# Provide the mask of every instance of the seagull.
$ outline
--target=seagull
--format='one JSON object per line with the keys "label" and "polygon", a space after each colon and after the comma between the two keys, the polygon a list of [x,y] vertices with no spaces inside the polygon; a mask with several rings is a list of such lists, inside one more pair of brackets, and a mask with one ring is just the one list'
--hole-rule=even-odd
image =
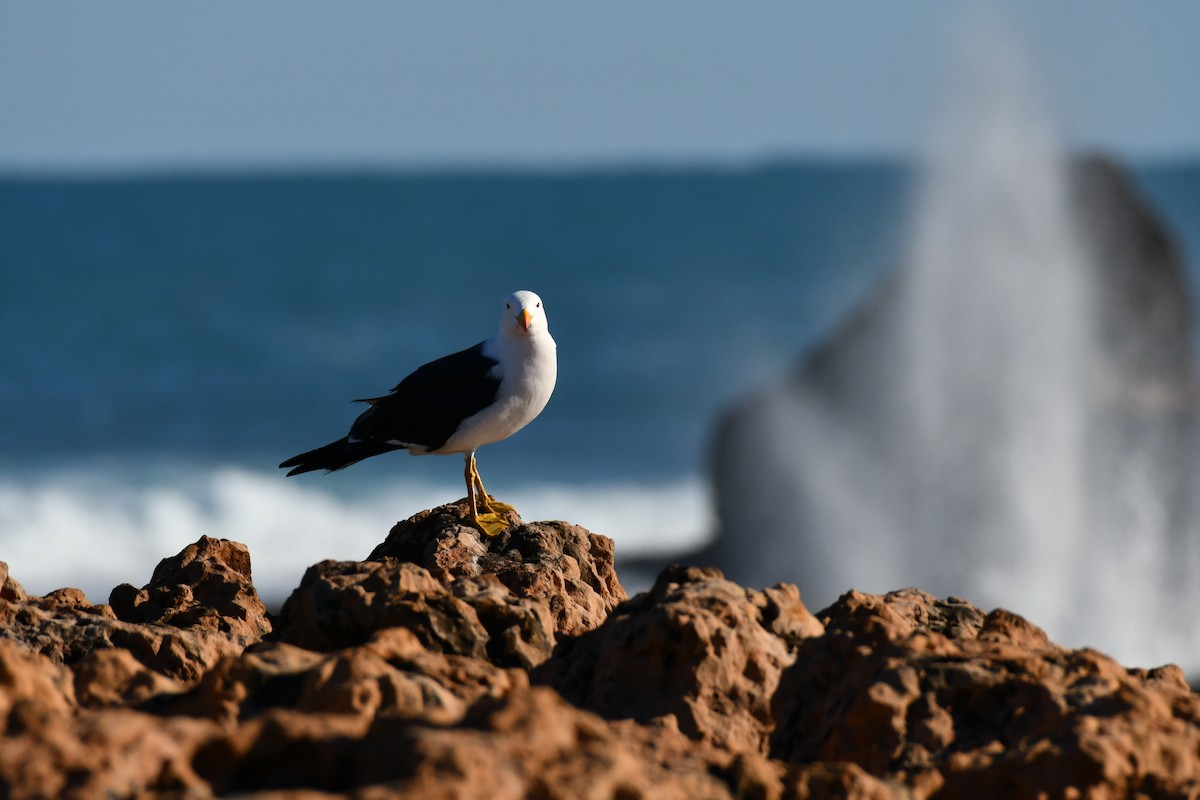
{"label": "seagull", "polygon": [[280,468],[291,468],[287,476],[323,469],[331,473],[370,457],[394,450],[406,450],[413,455],[462,453],[465,463],[464,473],[473,524],[488,536],[496,536],[509,526],[501,513],[513,508],[488,496],[476,467],[476,451],[482,446],[508,438],[534,420],[547,405],[557,381],[556,345],[549,332],[547,319],[541,298],[531,291],[517,291],[504,298],[498,333],[472,347],[425,364],[405,378],[385,396],[358,400],[370,406],[356,419],[346,437],[283,461]]}

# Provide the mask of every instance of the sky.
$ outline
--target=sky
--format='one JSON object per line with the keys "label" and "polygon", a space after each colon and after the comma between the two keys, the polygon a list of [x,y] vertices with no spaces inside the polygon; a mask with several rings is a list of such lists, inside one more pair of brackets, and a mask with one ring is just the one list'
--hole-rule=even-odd
{"label": "sky", "polygon": [[[622,0],[586,3],[518,0],[330,3],[319,0],[184,3],[146,0],[89,3],[0,1],[0,172],[55,172],[310,166],[427,168],[460,165],[564,165],[640,162],[741,162],[792,156],[906,157],[919,152],[940,87],[954,70],[955,33],[969,13],[963,0],[765,0],[756,3]],[[1200,155],[1200,2],[1183,0],[1013,0],[1001,5],[1027,37],[1069,142],[1080,147],[1103,147],[1134,160]]]}

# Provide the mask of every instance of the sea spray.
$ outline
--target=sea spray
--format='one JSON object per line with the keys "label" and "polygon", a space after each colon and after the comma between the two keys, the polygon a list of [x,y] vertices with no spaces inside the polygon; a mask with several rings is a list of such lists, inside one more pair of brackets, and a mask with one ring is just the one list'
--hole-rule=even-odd
{"label": "sea spray", "polygon": [[[1138,663],[1178,660],[1200,666],[1195,636],[1181,636],[1178,607],[1194,607],[1194,521],[1172,510],[1180,477],[1191,469],[1188,430],[1168,408],[1147,415],[1138,409],[1137,391],[1152,385],[1154,353],[1138,352],[1161,344],[1143,329],[1155,324],[1148,314],[1133,322],[1117,319],[1130,302],[1111,294],[1136,291],[1136,280],[1113,274],[1112,253],[1094,243],[1109,241],[1103,215],[1077,213],[1083,202],[1100,203],[1098,187],[1073,179],[1032,59],[1006,21],[991,16],[968,33],[966,60],[925,172],[901,301],[903,396],[909,401],[917,456],[909,462],[922,484],[923,512],[916,519],[931,563],[938,563],[937,549],[958,553],[959,585],[985,603],[1019,608],[1068,644],[1096,646]],[[1131,272],[1152,270],[1149,262],[1132,264]]]}
{"label": "sea spray", "polygon": [[819,608],[850,588],[879,592],[910,586],[1024,614],[1066,645],[1096,647],[1138,666],[1174,661],[1200,669],[1200,626],[1192,616],[1199,580],[1194,480],[1197,374],[1184,266],[1169,237],[1119,168],[1101,159],[1070,158],[1059,142],[1040,76],[1012,28],[988,15],[969,30],[954,68],[950,95],[913,194],[909,241],[893,278],[784,380],[752,396],[723,417],[713,461],[722,534],[708,555],[733,578],[749,585],[795,580],[810,606]]}
{"label": "sea spray", "polygon": [[917,526],[935,539],[926,555],[936,564],[939,551],[955,553],[966,577],[962,590],[1036,609],[1039,622],[1061,630],[1077,599],[1081,565],[1075,557],[1085,544],[1087,520],[1087,429],[1090,421],[1091,367],[1096,361],[1092,275],[1073,223],[1067,162],[1029,57],[1003,19],[989,14],[967,30],[950,98],[920,180],[907,271],[899,298],[902,337],[900,399],[908,403],[917,457],[911,462],[921,489]]}

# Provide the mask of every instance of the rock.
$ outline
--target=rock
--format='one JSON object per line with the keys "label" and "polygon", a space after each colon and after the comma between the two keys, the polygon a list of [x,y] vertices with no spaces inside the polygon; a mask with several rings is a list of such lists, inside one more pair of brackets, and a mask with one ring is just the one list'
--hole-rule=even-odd
{"label": "rock", "polygon": [[558,635],[586,631],[597,626],[625,595],[615,574],[613,541],[562,522],[524,523],[490,539],[463,522],[464,502],[420,513],[396,526],[366,562],[323,562],[311,568],[285,604],[278,619],[275,639],[311,649],[326,650],[362,644],[378,631],[394,626],[413,630],[424,646],[437,652],[489,659],[502,666],[533,667],[548,658]]}
{"label": "rock", "polygon": [[645,755],[646,735],[622,736],[598,717],[571,707],[550,690],[535,688],[501,700],[478,704],[459,731],[421,729],[413,740],[420,758],[409,780],[399,786],[416,797],[444,791],[449,796],[484,796],[522,798],[545,792],[564,797],[651,797],[658,798],[733,797],[727,785],[709,773],[702,758],[683,756],[666,768]]}
{"label": "rock", "polygon": [[[879,596],[851,590],[814,617],[793,585],[747,590],[711,568],[669,567],[650,590],[616,606],[598,627],[567,634],[551,607],[572,593],[553,591],[552,542],[564,541],[560,587],[586,572],[570,548],[589,539],[550,524],[480,560],[507,573],[507,581],[458,559],[473,542],[457,530],[427,537],[430,568],[386,554],[370,562],[323,562],[310,569],[269,640],[256,640],[249,571],[234,568],[242,546],[205,539],[164,564],[146,589],[113,593],[120,615],[147,618],[135,623],[67,588],[39,597],[0,598],[0,798],[276,796],[439,797],[855,798],[874,800],[1007,796],[1190,797],[1200,780],[1200,697],[1189,690],[1177,666],[1129,670],[1093,650],[1068,650],[1019,615],[908,589]],[[523,541],[520,556],[503,554]]]}
{"label": "rock", "polygon": [[183,718],[164,720],[122,708],[83,712],[76,718],[37,716],[38,709],[25,708],[16,731],[11,725],[0,750],[0,796],[20,800],[38,798],[149,797],[211,797],[206,785],[195,775],[191,763],[196,746],[216,733],[213,723]]}
{"label": "rock", "polygon": [[519,524],[495,537],[483,537],[476,529],[464,523],[467,507],[465,500],[423,512],[395,526],[383,543],[370,553],[369,561],[391,557],[425,567],[435,578],[447,582],[493,574],[515,597],[545,603],[553,615],[555,633],[575,634],[597,627],[618,603],[628,598],[615,573],[615,548],[611,539],[564,522],[539,522]]}
{"label": "rock", "polygon": [[384,562],[323,562],[310,568],[281,611],[273,639],[314,650],[331,650],[364,644],[376,633],[393,627],[412,631],[425,647],[437,652],[490,660],[505,666],[530,667],[548,658],[554,642],[553,623],[546,605],[516,598],[492,576],[456,582],[447,587],[422,567],[389,559]]}
{"label": "rock", "polygon": [[135,707],[158,695],[182,692],[186,684],[150,669],[135,658],[129,650],[113,647],[93,650],[85,655],[74,668],[74,682],[75,694],[81,705],[93,707],[106,706],[126,706]]}
{"label": "rock", "polygon": [[32,597],[21,603],[0,603],[0,638],[18,642],[34,651],[45,655],[55,663],[73,667],[83,662],[93,651],[112,648],[123,648],[148,669],[186,683],[197,679],[224,654],[241,650],[244,645],[214,632],[185,631],[169,626],[143,625],[116,620],[107,606],[62,607],[51,595],[46,598]]}
{"label": "rock", "polygon": [[281,610],[273,639],[313,650],[330,650],[363,644],[377,631],[391,627],[402,627],[413,631],[426,647],[442,652],[479,657],[484,657],[489,636],[471,607],[451,594],[447,588],[420,566],[393,561],[345,562],[325,561],[310,567]]}
{"label": "rock", "polygon": [[116,587],[110,595],[110,604],[118,618],[128,622],[169,624],[175,627],[208,629],[256,640],[270,632],[271,628],[266,611],[253,585],[249,552],[245,544],[204,536],[174,557],[162,560],[155,569],[149,584],[138,590],[126,583]]}
{"label": "rock", "polygon": [[196,755],[196,767],[218,794],[303,787],[329,792],[363,791],[373,787],[403,797],[478,797],[518,799],[537,796],[578,797],[733,798],[723,781],[709,774],[704,759],[684,757],[667,769],[641,753],[639,740],[621,736],[599,717],[571,707],[549,689],[533,688],[476,704],[462,724],[449,728],[414,724],[404,719],[380,718],[368,726],[356,718],[314,717],[278,709],[211,743]]}
{"label": "rock", "polygon": [[1105,387],[1122,395],[1115,400],[1134,413],[1156,415],[1166,409],[1187,410],[1197,407],[1195,352],[1190,333],[1193,329],[1192,293],[1184,253],[1156,211],[1138,191],[1133,180],[1116,162],[1101,157],[1079,161],[1071,172],[1071,192],[1081,233],[1080,242],[1098,271],[1096,304],[1102,317],[1099,327],[1108,374],[1119,375],[1123,379]]}
{"label": "rock", "polygon": [[986,614],[962,600],[939,601],[914,589],[879,597],[850,592],[820,614],[826,626],[826,635],[802,640],[794,662],[783,674],[773,701],[774,730],[769,754],[795,765],[847,762],[878,778],[906,785],[919,796],[963,797],[1066,796],[1073,792],[1095,797],[1184,796],[1200,781],[1200,699],[1190,691],[1177,667],[1144,672],[1127,670],[1094,650],[1067,650],[1051,643],[1041,630],[1011,612],[999,610]]}
{"label": "rock", "polygon": [[[375,648],[368,645],[362,648],[353,648],[329,655],[306,675],[294,708],[315,713],[352,714],[369,718],[390,717],[420,720],[436,724],[452,724],[461,720],[468,705],[447,687],[425,674],[391,662]],[[527,685],[522,672],[514,672],[523,678],[510,680],[509,684]],[[472,686],[472,694],[484,695],[484,687]]]}
{"label": "rock", "polygon": [[[144,796],[150,790],[168,791],[190,789],[198,793],[202,787],[190,769],[191,748],[205,736],[216,732],[208,725],[180,720],[163,720],[121,708],[95,712],[75,706],[75,686],[91,684],[81,670],[73,678],[70,669],[13,641],[0,640],[0,797],[13,798]],[[124,650],[100,651],[115,654],[129,663],[128,675],[145,671]],[[120,703],[122,698],[105,696],[105,700]],[[88,701],[86,687],[79,700]]]}
{"label": "rock", "polygon": [[[161,562],[150,582],[142,591],[125,584],[112,592],[113,605],[92,605],[79,589],[61,588],[42,597],[28,596],[22,591],[9,592],[14,599],[0,599],[0,637],[20,643],[60,664],[82,668],[81,702],[109,703],[149,697],[148,689],[168,691],[196,680],[225,654],[238,652],[259,638],[259,631],[270,630],[264,610],[250,581],[249,555],[244,545],[203,537],[174,558]],[[144,674],[124,656],[92,656],[93,652],[115,648],[122,650],[159,677]]]}
{"label": "rock", "polygon": [[390,629],[378,633],[366,647],[371,652],[379,656],[398,669],[416,675],[426,676],[463,702],[465,708],[482,699],[503,697],[513,691],[527,687],[530,681],[524,669],[502,668],[483,660],[432,652],[423,647],[411,632],[401,629]]}
{"label": "rock", "polygon": [[8,565],[6,562],[0,561],[0,600],[5,600],[11,602],[18,602],[24,600],[27,596],[24,590],[18,582],[10,577]]}
{"label": "rock", "polygon": [[68,716],[76,704],[72,677],[70,671],[46,657],[16,643],[0,639],[0,722],[4,724],[0,730],[8,730],[9,717],[17,706],[28,705],[39,708],[52,715]]}
{"label": "rock", "polygon": [[674,715],[682,732],[721,749],[763,752],[774,725],[769,707],[782,671],[792,663],[796,647],[807,638],[822,635],[822,624],[805,609],[794,586],[783,585],[759,592],[743,588],[727,580],[715,569],[672,567],[662,573],[652,589],[619,606],[599,629],[562,641],[549,662],[535,674],[537,680],[553,686],[572,703],[612,719],[632,719],[643,723],[664,715]]}
{"label": "rock", "polygon": [[848,800],[912,800],[915,794],[902,784],[896,782],[883,780],[869,774],[853,763],[836,762],[804,765],[789,773],[785,780],[787,797],[797,800],[821,800],[825,798],[844,798]]}
{"label": "rock", "polygon": [[319,714],[330,713],[362,717],[369,721],[381,716],[405,718],[439,724],[452,724],[461,720],[470,704],[486,697],[500,697],[529,684],[524,670],[504,670],[482,660],[432,652],[424,648],[415,634],[404,628],[387,628],[363,645],[322,654],[279,642],[259,643],[238,656],[225,658],[212,669],[192,691],[157,709],[159,713],[204,716],[231,726],[280,708]]}

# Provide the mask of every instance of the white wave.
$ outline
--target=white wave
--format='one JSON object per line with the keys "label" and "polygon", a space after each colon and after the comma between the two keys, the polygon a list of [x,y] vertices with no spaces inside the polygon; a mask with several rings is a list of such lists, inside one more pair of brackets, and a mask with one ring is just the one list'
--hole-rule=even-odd
{"label": "white wave", "polygon": [[[359,560],[381,543],[394,523],[423,509],[462,497],[463,486],[407,483],[346,498],[318,488],[235,467],[173,472],[167,482],[130,481],[121,473],[107,477],[86,473],[47,475],[34,480],[0,479],[0,559],[9,562],[10,574],[36,595],[67,585],[82,588],[93,602],[105,602],[112,587],[122,582],[145,585],[159,560],[174,554],[203,535],[237,540],[250,546],[255,586],[267,601],[280,601],[296,586],[308,566],[324,559]],[[706,486],[696,477],[658,485],[611,484],[585,485],[532,484],[504,492],[504,499],[517,507],[526,520],[563,519],[616,539],[619,554],[628,556],[678,552],[702,545],[712,527]]]}

